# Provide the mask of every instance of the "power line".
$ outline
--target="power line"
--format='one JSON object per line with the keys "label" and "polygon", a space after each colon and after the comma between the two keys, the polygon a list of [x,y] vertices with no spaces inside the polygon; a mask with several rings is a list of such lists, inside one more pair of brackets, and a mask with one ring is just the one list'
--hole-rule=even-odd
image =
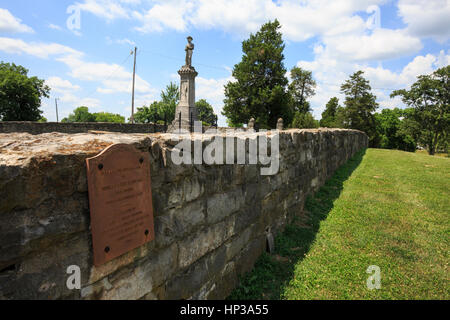
{"label": "power line", "polygon": [[[157,52],[152,50],[140,49],[140,52],[145,52],[158,55],[164,58],[176,61],[183,62],[184,62],[184,60],[179,58],[177,58],[163,54],[164,53]],[[228,69],[224,67],[216,66],[200,63],[194,63],[197,65],[209,68],[217,69],[222,70],[229,71]]]}
{"label": "power line", "polygon": [[[321,81],[317,81],[317,82],[327,85],[337,86],[341,86],[343,84],[341,83],[333,83]],[[398,90],[398,88],[389,88],[375,87],[371,86],[371,89],[386,90],[390,90],[395,91],[393,90]]]}
{"label": "power line", "polygon": [[[135,52],[131,52],[122,62],[119,66],[118,64],[117,67],[109,74],[107,78],[102,81],[106,81],[110,79],[119,69],[120,68],[124,65],[133,54]],[[97,88],[95,88],[82,98],[81,100],[83,100],[91,97],[93,93],[95,93],[97,90]]]}

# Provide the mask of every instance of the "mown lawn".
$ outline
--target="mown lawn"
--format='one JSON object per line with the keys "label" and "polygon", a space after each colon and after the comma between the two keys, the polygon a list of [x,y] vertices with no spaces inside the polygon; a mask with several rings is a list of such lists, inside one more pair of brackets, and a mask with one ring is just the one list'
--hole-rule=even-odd
{"label": "mown lawn", "polygon": [[[449,259],[450,239],[450,159],[391,150],[368,149],[356,156],[338,170],[320,191],[308,199],[305,208],[307,215],[286,228],[285,232],[276,237],[276,252],[271,255],[265,253],[258,261],[254,270],[243,278],[239,287],[234,290],[229,299],[450,299]],[[370,265],[377,265],[381,271],[381,289],[368,290],[366,283],[369,274],[365,272]]]}

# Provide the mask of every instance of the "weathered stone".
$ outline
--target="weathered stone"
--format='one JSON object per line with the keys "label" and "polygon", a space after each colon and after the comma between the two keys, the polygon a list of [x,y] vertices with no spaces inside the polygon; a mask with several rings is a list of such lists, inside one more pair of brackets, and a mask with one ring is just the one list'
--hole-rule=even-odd
{"label": "weathered stone", "polygon": [[189,177],[191,178],[186,178],[183,183],[183,188],[186,202],[189,202],[198,198],[204,193],[204,187],[200,180],[196,177]]}
{"label": "weathered stone", "polygon": [[165,290],[165,299],[187,299],[191,297],[199,290],[210,280],[221,273],[225,265],[226,259],[226,250],[225,246],[221,246],[221,247],[205,256],[191,265],[186,269],[171,279],[167,284]]}
{"label": "weathered stone", "polygon": [[225,245],[227,249],[227,261],[229,261],[239,253],[249,241],[250,239],[253,227],[249,227],[238,234],[234,237]]}
{"label": "weathered stone", "polygon": [[[273,234],[281,230],[296,216],[301,216],[306,197],[324,183],[335,170],[358,151],[367,146],[367,136],[361,132],[348,130],[292,130],[280,132],[280,169],[274,176],[261,176],[259,164],[248,164],[249,140],[268,133],[243,132],[233,138],[237,143],[244,140],[247,164],[217,165],[195,164],[174,165],[170,153],[177,143],[170,134],[147,135],[110,133],[94,134],[44,134],[35,136],[27,134],[0,134],[0,294],[1,299],[224,299],[236,284],[238,275],[250,270],[258,257],[265,249],[266,242],[265,233],[269,228]],[[131,251],[97,268],[92,265],[92,249],[85,167],[85,158],[94,156],[113,143],[126,143],[150,154],[155,225],[155,240]],[[71,265],[78,265],[81,270],[81,290],[68,290],[66,268]],[[226,136],[225,131],[209,135],[209,142],[216,135]],[[199,140],[204,136],[194,133],[190,138]],[[202,150],[208,144],[202,142]]]}
{"label": "weathered stone", "polygon": [[188,266],[210,251],[215,249],[232,236],[234,232],[234,217],[230,217],[230,218],[222,222],[209,227],[192,236],[190,236],[179,243],[179,265],[181,269]]}
{"label": "weathered stone", "polygon": [[244,274],[250,271],[253,267],[255,263],[258,258],[265,250],[266,240],[264,235],[263,235],[251,241],[241,252],[235,259],[235,263],[236,269],[237,274]]}
{"label": "weathered stone", "polygon": [[213,195],[213,196],[207,199],[207,220],[208,224],[213,224],[224,219],[226,217],[230,215],[238,210],[243,206],[244,202],[244,196],[240,189],[231,192]]}

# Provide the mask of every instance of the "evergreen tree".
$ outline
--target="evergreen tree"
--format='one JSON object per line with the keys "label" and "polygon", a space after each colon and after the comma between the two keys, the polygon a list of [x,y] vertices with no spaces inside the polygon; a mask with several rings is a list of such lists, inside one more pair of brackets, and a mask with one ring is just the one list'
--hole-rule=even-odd
{"label": "evergreen tree", "polygon": [[319,121],[315,120],[313,116],[310,112],[302,113],[304,112],[296,112],[291,126],[293,128],[298,128],[302,129],[311,128],[318,128],[319,126]]}
{"label": "evergreen tree", "polygon": [[291,122],[293,114],[290,105],[290,99],[287,90],[288,81],[285,75],[286,71],[283,62],[284,58],[283,51],[285,46],[280,31],[280,23],[277,20],[264,24],[256,34],[251,34],[249,39],[242,42],[243,55],[242,61],[234,66],[232,75],[237,80],[228,83],[225,87],[225,95],[224,106],[222,114],[228,118],[228,123],[232,125],[239,125],[247,122],[253,117],[260,128],[275,128],[278,118],[283,118],[286,125]]}
{"label": "evergreen tree", "polygon": [[304,113],[311,111],[309,103],[308,104],[307,99],[315,94],[314,90],[316,86],[316,82],[313,80],[311,71],[305,70],[299,67],[293,67],[290,72],[292,81],[289,85],[289,91],[292,97],[292,100],[294,111]]}
{"label": "evergreen tree", "polygon": [[377,146],[379,138],[377,134],[375,116],[373,114],[378,107],[375,96],[371,93],[371,88],[368,81],[363,76],[364,71],[357,71],[341,86],[341,90],[346,96],[345,102],[344,125],[347,128],[356,129],[365,132],[369,138],[369,146],[373,147]]}
{"label": "evergreen tree", "polygon": [[198,113],[199,121],[202,121],[203,125],[210,126],[214,125],[217,121],[217,117],[212,106],[204,99],[201,99],[195,103],[196,109],[197,107]]}
{"label": "evergreen tree", "polygon": [[336,120],[336,116],[339,105],[339,101],[338,98],[334,97],[329,100],[329,101],[326,105],[326,107],[323,113],[322,112],[322,117],[320,121],[320,126],[323,127],[335,128],[339,127],[339,126]]}

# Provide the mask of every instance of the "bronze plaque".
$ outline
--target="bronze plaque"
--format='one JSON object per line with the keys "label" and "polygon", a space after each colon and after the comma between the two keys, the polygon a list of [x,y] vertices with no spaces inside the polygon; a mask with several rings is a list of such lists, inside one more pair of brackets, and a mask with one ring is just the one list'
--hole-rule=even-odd
{"label": "bronze plaque", "polygon": [[94,259],[94,265],[98,266],[117,257],[154,239],[153,211],[152,202],[149,153],[141,152],[129,145],[122,144],[115,144],[108,147],[95,157],[86,159],[87,165],[87,174],[92,235]]}

